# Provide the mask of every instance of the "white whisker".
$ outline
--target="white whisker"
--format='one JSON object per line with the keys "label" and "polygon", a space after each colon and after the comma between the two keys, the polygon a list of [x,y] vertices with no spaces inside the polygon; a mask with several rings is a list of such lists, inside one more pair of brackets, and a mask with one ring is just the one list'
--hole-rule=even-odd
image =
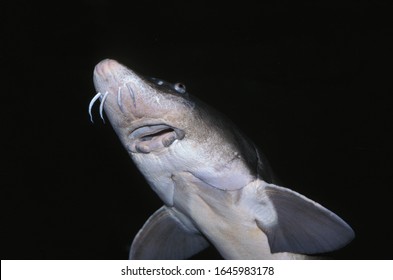
{"label": "white whisker", "polygon": [[88,113],[89,111],[90,118],[92,123],[94,123],[91,110],[94,104],[99,97],[100,99],[101,94],[99,91],[92,99],[89,104]]}
{"label": "white whisker", "polygon": [[121,87],[119,87],[117,97],[117,102],[119,107],[122,112],[123,112],[122,105],[122,101],[121,96],[122,94]]}
{"label": "white whisker", "polygon": [[105,121],[103,115],[103,109],[105,101],[109,93],[110,92],[107,92],[103,95],[99,109],[100,114],[101,118],[105,124]]}
{"label": "white whisker", "polygon": [[128,84],[130,83],[126,84],[126,86],[128,89],[132,100],[134,104],[134,107],[136,107],[135,99],[135,95],[133,90],[130,84]]}

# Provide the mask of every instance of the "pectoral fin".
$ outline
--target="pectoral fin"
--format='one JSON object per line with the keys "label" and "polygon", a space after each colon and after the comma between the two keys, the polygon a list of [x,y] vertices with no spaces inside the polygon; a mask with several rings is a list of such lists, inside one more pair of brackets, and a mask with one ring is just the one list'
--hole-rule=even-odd
{"label": "pectoral fin", "polygon": [[312,254],[332,251],[342,247],[351,241],[354,237],[354,233],[350,226],[335,214],[319,204],[292,190],[263,182],[262,186],[258,187],[258,197],[261,208],[258,212],[256,219],[258,227],[266,233],[272,253],[281,252],[288,252],[304,254]]}
{"label": "pectoral fin", "polygon": [[186,259],[208,247],[210,245],[203,236],[195,229],[181,221],[177,216],[178,214],[171,209],[165,206],[163,206],[154,213],[146,222],[135,238],[132,244],[129,257],[131,259]]}

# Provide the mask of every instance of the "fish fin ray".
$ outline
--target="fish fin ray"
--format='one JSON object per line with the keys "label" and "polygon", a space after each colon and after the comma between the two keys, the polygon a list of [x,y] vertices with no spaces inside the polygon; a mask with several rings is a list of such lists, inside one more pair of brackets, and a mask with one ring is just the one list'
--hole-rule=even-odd
{"label": "fish fin ray", "polygon": [[197,230],[189,228],[176,217],[176,212],[165,206],[163,206],[155,212],[145,223],[134,239],[130,249],[129,259],[186,259],[203,250],[209,246],[208,242]]}
{"label": "fish fin ray", "polygon": [[[261,201],[265,200],[264,207],[264,213],[260,212],[256,219],[258,227],[266,233],[272,253],[283,252],[287,252],[305,254],[314,254],[327,252],[339,249],[351,241],[354,237],[354,232],[349,225],[334,213],[319,204],[292,190],[271,184],[264,183],[265,185],[257,189],[260,195]],[[270,215],[270,221],[265,217]],[[269,201],[267,204],[266,199]]]}

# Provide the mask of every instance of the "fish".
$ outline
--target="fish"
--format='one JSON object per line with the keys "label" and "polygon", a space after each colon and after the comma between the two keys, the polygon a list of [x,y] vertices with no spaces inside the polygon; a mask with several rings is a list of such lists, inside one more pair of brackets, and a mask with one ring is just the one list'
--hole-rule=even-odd
{"label": "fish", "polygon": [[96,92],[87,109],[93,122],[92,109],[98,99],[100,103],[99,112],[103,122],[105,114],[125,149],[150,186],[162,201],[164,205],[149,217],[131,243],[129,259],[187,259],[213,245],[224,259],[309,259],[316,255],[340,249],[349,243],[355,236],[353,229],[340,217],[320,204],[289,188],[280,186],[266,158],[253,142],[224,115],[188,92],[183,83],[169,83],[161,79],[142,76],[113,59],[104,59],[95,66],[93,77]]}

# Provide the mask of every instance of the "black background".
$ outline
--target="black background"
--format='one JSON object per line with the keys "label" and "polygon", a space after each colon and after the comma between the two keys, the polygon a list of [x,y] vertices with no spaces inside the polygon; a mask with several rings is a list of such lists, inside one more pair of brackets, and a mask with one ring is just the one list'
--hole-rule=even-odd
{"label": "black background", "polygon": [[[392,158],[392,34],[392,1],[272,1],[253,4],[246,1],[225,1],[220,4],[212,1],[147,1],[81,0],[74,3],[70,1],[16,1],[1,1],[1,136],[2,140],[1,197],[1,259],[125,259],[132,239],[148,217],[162,204],[136,169],[118,140],[110,125],[101,123],[96,106],[94,112],[95,124],[90,123],[87,107],[95,92],[92,81],[93,66],[103,58],[114,58],[140,73],[173,82],[181,81],[186,84],[188,91],[228,115],[265,153],[283,184],[319,202],[346,220],[356,231],[356,239],[342,250],[329,254],[334,259],[392,259]],[[216,258],[215,252],[211,249],[195,258]]]}

